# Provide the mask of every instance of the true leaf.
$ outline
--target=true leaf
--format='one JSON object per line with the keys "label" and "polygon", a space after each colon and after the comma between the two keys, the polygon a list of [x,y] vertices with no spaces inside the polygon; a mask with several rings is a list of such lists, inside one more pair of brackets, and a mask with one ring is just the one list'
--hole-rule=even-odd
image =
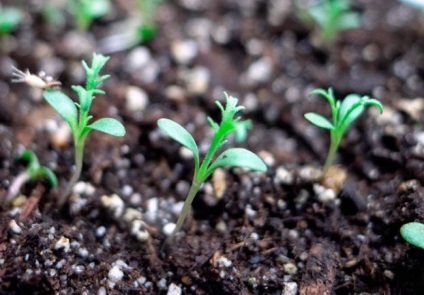
{"label": "true leaf", "polygon": [[169,119],[163,118],[158,120],[158,125],[161,130],[169,136],[187,148],[193,153],[196,165],[198,167],[199,159],[199,154],[197,145],[194,139],[190,133],[183,127],[179,124]]}
{"label": "true leaf", "polygon": [[58,185],[58,181],[56,176],[53,172],[53,171],[46,167],[41,167],[39,170],[39,176],[44,178],[49,182],[52,187],[53,185],[53,187]]}
{"label": "true leaf", "polygon": [[363,105],[357,107],[347,116],[349,117],[345,119],[345,117],[351,108],[356,104],[362,100],[361,96],[357,94],[351,94],[347,96],[346,96],[344,100],[342,102],[340,106],[338,118],[338,123],[340,124],[343,120],[344,122],[344,126],[348,126],[354,121],[361,115],[365,108]]}
{"label": "true leaf", "polygon": [[333,130],[334,128],[333,124],[327,119],[321,115],[315,113],[309,112],[311,113],[306,113],[304,116],[308,121],[317,126],[324,129]]}
{"label": "true leaf", "polygon": [[126,132],[124,127],[120,122],[113,118],[102,118],[87,126],[87,128],[89,128],[95,130],[114,136],[120,137],[124,136]]}
{"label": "true leaf", "polygon": [[403,238],[409,243],[413,245],[422,249],[424,249],[424,224],[416,222],[412,222],[403,225],[400,230],[400,232]]}
{"label": "true leaf", "polygon": [[267,172],[267,167],[261,158],[252,152],[243,148],[230,148],[219,155],[213,163],[208,169],[209,173],[208,174],[212,173],[216,168],[223,166],[240,167],[262,172]]}
{"label": "true leaf", "polygon": [[45,99],[59,114],[66,121],[67,121],[73,131],[76,128],[77,124],[78,113],[75,104],[68,96],[61,92],[57,90],[46,90],[42,93]]}

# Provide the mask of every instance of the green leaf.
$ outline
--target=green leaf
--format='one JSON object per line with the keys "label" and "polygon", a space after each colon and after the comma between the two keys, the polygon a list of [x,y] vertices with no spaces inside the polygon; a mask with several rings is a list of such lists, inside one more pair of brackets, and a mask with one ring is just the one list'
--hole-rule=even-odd
{"label": "green leaf", "polygon": [[330,130],[334,130],[335,128],[331,122],[323,116],[316,113],[309,112],[309,113],[304,114],[305,119],[306,119],[313,124],[321,128]]}
{"label": "green leaf", "polygon": [[44,98],[58,113],[65,121],[67,121],[73,131],[75,131],[77,126],[78,114],[75,104],[68,96],[61,92],[57,90],[45,90],[43,93]]}
{"label": "green leaf", "polygon": [[243,148],[231,148],[221,153],[211,165],[208,169],[207,175],[209,175],[217,168],[223,166],[240,167],[245,168],[256,171],[265,172],[267,171],[267,167],[261,158],[252,152]]}
{"label": "green leaf", "polygon": [[[346,128],[362,114],[365,108],[363,105],[357,106],[353,111],[349,113],[349,112],[355,105],[356,104],[362,100],[361,96],[357,94],[350,94],[342,101],[338,114],[338,124],[340,124],[344,122],[343,124]],[[348,118],[344,117],[348,114]]]}
{"label": "green leaf", "polygon": [[160,129],[170,137],[181,144],[187,148],[193,153],[196,167],[198,167],[199,163],[199,154],[197,145],[194,139],[190,133],[183,127],[179,124],[169,119],[160,118],[157,123]]}
{"label": "green leaf", "polygon": [[120,122],[113,118],[102,118],[87,126],[87,128],[105,133],[113,136],[120,137],[124,136],[126,133],[124,126]]}
{"label": "green leaf", "polygon": [[20,156],[20,160],[27,161],[28,163],[28,170],[30,171],[34,171],[38,169],[39,169],[40,166],[39,161],[37,157],[33,151],[29,150],[24,150]]}
{"label": "green leaf", "polygon": [[18,9],[11,7],[6,7],[2,9],[0,8],[0,33],[8,33],[13,29],[21,22],[23,17],[23,13]]}
{"label": "green leaf", "polygon": [[42,168],[41,166],[38,172],[38,176],[46,179],[50,184],[53,187],[58,185],[58,181],[56,176],[53,171],[48,168],[43,166]]}
{"label": "green leaf", "polygon": [[354,12],[347,12],[349,13],[345,13],[339,18],[337,28],[339,31],[344,30],[352,29],[360,27],[361,23],[361,17],[358,13]]}
{"label": "green leaf", "polygon": [[380,112],[380,114],[383,113],[384,109],[383,106],[380,101],[377,100],[372,98],[364,97],[364,105],[370,106],[374,106],[378,108]]}
{"label": "green leaf", "polygon": [[424,224],[416,222],[412,222],[403,225],[400,230],[400,232],[403,238],[409,243],[413,245],[422,249],[424,249]]}

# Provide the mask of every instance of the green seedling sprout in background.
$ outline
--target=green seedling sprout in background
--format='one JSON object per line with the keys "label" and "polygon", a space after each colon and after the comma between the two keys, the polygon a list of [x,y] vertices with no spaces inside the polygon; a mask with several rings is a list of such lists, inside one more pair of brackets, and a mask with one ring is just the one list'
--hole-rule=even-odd
{"label": "green seedling sprout in background", "polygon": [[123,22],[116,25],[112,30],[112,34],[99,41],[99,47],[102,52],[108,53],[112,53],[128,49],[144,42],[151,40],[156,34],[156,25],[154,19],[155,12],[157,7],[164,0],[136,0],[134,9],[130,14],[129,18]]}
{"label": "green seedling sprout in background", "polygon": [[8,36],[21,22],[23,18],[23,14],[18,8],[10,7],[2,7],[1,2],[0,5],[0,49],[2,49],[6,50],[8,42]]}
{"label": "green seedling sprout in background", "polygon": [[350,0],[319,0],[311,4],[309,3],[301,5],[297,1],[297,11],[300,18],[307,22],[311,21],[318,26],[320,36],[322,41],[326,44],[330,42],[336,37],[337,33],[346,30],[360,27],[361,17],[359,13],[350,11]]}
{"label": "green seedling sprout in background", "polygon": [[424,249],[424,224],[417,222],[411,222],[406,224],[405,224],[401,227],[400,231],[401,235],[409,244],[413,245],[422,249]]}
{"label": "green seedling sprout in background", "polygon": [[340,100],[336,100],[332,89],[331,88],[326,91],[323,89],[316,89],[311,92],[311,94],[320,95],[324,97],[328,102],[330,106],[332,119],[331,121],[319,114],[311,112],[304,115],[307,120],[318,127],[329,130],[330,132],[330,147],[323,170],[323,175],[325,175],[334,162],[335,156],[342,138],[347,129],[363,112],[366,106],[374,106],[378,108],[381,114],[383,111],[383,105],[378,100],[365,96],[361,96],[357,94],[350,94],[341,102]]}
{"label": "green seedling sprout in background", "polygon": [[58,182],[56,176],[52,170],[44,166],[41,166],[37,157],[33,151],[29,150],[24,150],[19,159],[28,162],[27,168],[14,179],[9,187],[7,196],[6,203],[10,203],[19,193],[20,190],[24,184],[30,181],[40,180],[45,179],[52,187],[57,186]]}
{"label": "green seedling sprout in background", "polygon": [[158,125],[160,129],[170,137],[181,144],[192,152],[194,156],[195,168],[194,175],[189,192],[186,198],[180,215],[179,216],[174,230],[172,236],[180,230],[188,213],[193,200],[200,188],[203,182],[213,173],[215,169],[222,166],[239,167],[245,168],[262,172],[266,172],[267,168],[264,162],[256,155],[250,151],[242,148],[231,148],[224,151],[218,156],[214,157],[218,149],[224,145],[227,141],[227,136],[234,133],[237,142],[243,141],[247,136],[247,129],[251,127],[251,120],[240,121],[240,117],[234,117],[236,113],[245,108],[237,105],[237,99],[225,93],[226,99],[225,109],[220,102],[216,101],[217,106],[221,111],[222,118],[220,124],[216,123],[212,118],[208,117],[208,123],[212,126],[214,133],[208,150],[202,162],[200,162],[198,147],[194,139],[186,129],[172,120],[163,118],[158,120]]}
{"label": "green seedling sprout in background", "polygon": [[93,21],[97,18],[101,17],[105,15],[110,11],[111,5],[109,0],[66,0],[67,7],[70,13],[74,16],[75,20],[78,30],[82,31],[86,31]]}
{"label": "green seedling sprout in background", "polygon": [[72,89],[78,94],[79,103],[76,103],[66,95],[57,89],[62,84],[58,81],[54,81],[46,78],[31,74],[29,71],[23,72],[15,68],[14,69],[12,82],[24,82],[31,86],[43,89],[43,95],[46,100],[69,125],[71,130],[72,135],[75,148],[75,171],[62,197],[59,202],[60,207],[64,203],[71,192],[74,185],[78,180],[81,174],[83,162],[83,156],[85,141],[88,135],[93,129],[113,136],[121,137],[125,135],[125,128],[120,122],[113,118],[101,118],[90,124],[91,117],[89,113],[92,102],[97,94],[105,94],[105,92],[97,88],[101,83],[109,77],[109,75],[100,75],[100,72],[108,60],[110,58],[94,52],[90,68],[85,61],[81,61],[86,74],[86,83],[85,87],[72,85]]}

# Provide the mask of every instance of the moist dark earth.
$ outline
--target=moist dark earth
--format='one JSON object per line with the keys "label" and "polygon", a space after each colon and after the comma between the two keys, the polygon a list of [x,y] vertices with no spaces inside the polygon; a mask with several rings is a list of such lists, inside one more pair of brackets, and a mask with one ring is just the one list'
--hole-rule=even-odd
{"label": "moist dark earth", "polygon": [[[388,294],[423,294],[424,252],[406,243],[399,235],[399,227],[407,222],[424,220],[424,135],[423,130],[424,20],[419,11],[395,1],[354,1],[351,8],[362,15],[362,27],[339,33],[329,45],[319,41],[319,31],[296,18],[291,1],[205,1],[197,0],[163,1],[155,11],[156,34],[153,39],[140,44],[127,44],[121,37],[128,27],[118,29],[118,41],[109,39],[118,24],[128,19],[135,3],[121,0],[112,2],[112,11],[91,24],[86,32],[76,31],[73,17],[65,12],[62,25],[53,25],[44,18],[37,1],[1,1],[20,8],[25,14],[24,20],[12,34],[1,39],[0,61],[0,197],[4,200],[11,182],[26,166],[17,159],[24,148],[34,150],[41,162],[57,174],[60,185],[52,189],[43,181],[28,182],[21,190],[22,195],[10,205],[0,205],[0,294]],[[212,134],[206,116],[219,120],[219,112],[214,100],[224,101],[223,90],[238,98],[246,108],[242,116],[252,120],[253,126],[246,141],[238,145],[257,153],[268,165],[268,173],[226,168],[217,171],[204,185],[194,202],[183,229],[171,243],[165,242],[189,187],[194,170],[193,160],[182,147],[159,131],[156,122],[162,116],[177,121],[192,133],[204,156]],[[91,61],[92,51],[111,55],[103,73],[112,75],[101,87],[106,93],[95,98],[91,111],[94,118],[109,116],[119,119],[127,129],[126,137],[116,138],[94,132],[87,138],[82,176],[65,206],[58,209],[57,202],[73,172],[73,149],[66,123],[43,101],[41,92],[26,85],[11,83],[12,66],[35,73],[42,70],[61,82],[63,91],[75,99],[69,86],[85,82],[80,60]],[[344,136],[336,161],[348,176],[343,185],[329,191],[317,180],[329,146],[329,133],[306,122],[302,114],[311,111],[329,115],[328,106],[323,98],[309,95],[311,89],[332,87],[339,99],[352,92],[375,97],[385,105],[383,115],[370,107]],[[35,208],[29,213],[27,205],[35,202]],[[343,173],[335,172],[336,181]],[[237,145],[230,139],[228,146]]]}

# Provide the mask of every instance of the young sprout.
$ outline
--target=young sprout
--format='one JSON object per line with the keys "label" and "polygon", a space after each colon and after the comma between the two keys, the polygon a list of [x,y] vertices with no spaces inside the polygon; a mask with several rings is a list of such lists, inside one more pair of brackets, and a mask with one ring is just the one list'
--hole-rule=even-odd
{"label": "young sprout", "polygon": [[237,106],[238,99],[228,95],[225,92],[226,100],[226,104],[224,108],[218,100],[216,103],[221,112],[222,118],[220,124],[216,123],[212,118],[208,117],[208,121],[214,131],[209,148],[202,162],[200,160],[198,148],[194,139],[186,129],[177,123],[171,120],[163,118],[158,120],[158,125],[160,129],[170,137],[181,144],[192,152],[194,156],[194,175],[190,189],[184,203],[181,213],[178,218],[176,226],[173,232],[172,236],[180,230],[189,211],[192,201],[199,190],[203,182],[213,173],[215,169],[222,166],[241,167],[262,172],[266,172],[267,168],[264,162],[256,155],[250,151],[242,148],[230,148],[224,151],[219,156],[214,157],[218,149],[224,145],[227,141],[226,137],[232,133],[235,135],[235,140],[239,142],[244,140],[247,136],[247,131],[251,126],[251,120],[240,121],[240,117],[234,117],[238,111],[245,109],[241,106]]}
{"label": "young sprout", "polygon": [[21,188],[24,184],[30,181],[37,180],[45,179],[52,187],[57,186],[58,182],[56,176],[53,171],[48,168],[44,166],[41,166],[37,157],[33,151],[29,150],[24,150],[20,156],[20,160],[26,161],[28,164],[26,170],[19,174],[12,182],[8,190],[6,201],[6,203],[9,203],[18,195]]}
{"label": "young sprout", "polygon": [[18,26],[21,21],[23,17],[22,13],[19,9],[11,7],[4,7],[2,8],[0,3],[0,36],[9,34],[10,32]]}
{"label": "young sprout", "polygon": [[[75,148],[75,171],[62,197],[59,201],[60,207],[64,203],[71,192],[74,185],[78,180],[82,171],[84,147],[85,141],[88,135],[93,129],[110,135],[120,137],[125,135],[125,128],[120,122],[113,118],[101,118],[90,124],[92,117],[89,113],[92,102],[96,94],[105,94],[105,92],[97,88],[109,75],[100,75],[100,72],[109,58],[102,55],[93,53],[91,68],[85,61],[81,61],[86,73],[86,83],[85,87],[72,85],[72,88],[77,94],[80,101],[76,103],[66,95],[54,87],[48,87],[41,83],[42,79],[36,79],[38,76],[28,74],[21,75],[21,71],[15,71],[15,82],[24,82],[31,86],[37,87],[44,89],[43,95],[46,100],[70,126],[71,131]],[[55,87],[61,84],[54,83]]]}
{"label": "young sprout", "polygon": [[360,25],[361,18],[360,14],[349,10],[350,6],[350,0],[320,0],[313,4],[307,4],[306,7],[301,7],[298,3],[298,10],[302,19],[311,19],[319,28],[320,36],[324,43],[328,43],[333,40],[338,32],[359,27]]}
{"label": "young sprout", "polygon": [[357,94],[350,94],[341,102],[340,100],[336,101],[333,91],[330,87],[327,92],[323,89],[316,89],[311,92],[311,94],[321,95],[327,100],[330,105],[332,120],[330,121],[324,117],[316,113],[311,112],[304,115],[307,120],[318,127],[329,130],[330,132],[330,147],[323,170],[323,175],[325,175],[333,164],[338,147],[344,134],[347,129],[363,112],[366,106],[374,106],[378,108],[381,114],[383,111],[383,105],[378,100],[365,96],[361,96]]}
{"label": "young sprout", "polygon": [[109,11],[111,6],[109,0],[66,0],[67,7],[72,15],[74,15],[76,23],[78,30],[82,31],[86,31],[92,22],[97,18],[104,16]]}
{"label": "young sprout", "polygon": [[400,231],[401,235],[408,243],[413,245],[422,249],[424,249],[424,224],[417,222],[411,222],[406,224],[405,224],[401,227]]}
{"label": "young sprout", "polygon": [[103,39],[99,43],[99,47],[102,52],[112,53],[128,49],[141,43],[148,41],[154,37],[156,33],[156,25],[154,19],[156,8],[163,0],[136,0],[134,10],[129,18],[123,22],[114,25],[111,34]]}

